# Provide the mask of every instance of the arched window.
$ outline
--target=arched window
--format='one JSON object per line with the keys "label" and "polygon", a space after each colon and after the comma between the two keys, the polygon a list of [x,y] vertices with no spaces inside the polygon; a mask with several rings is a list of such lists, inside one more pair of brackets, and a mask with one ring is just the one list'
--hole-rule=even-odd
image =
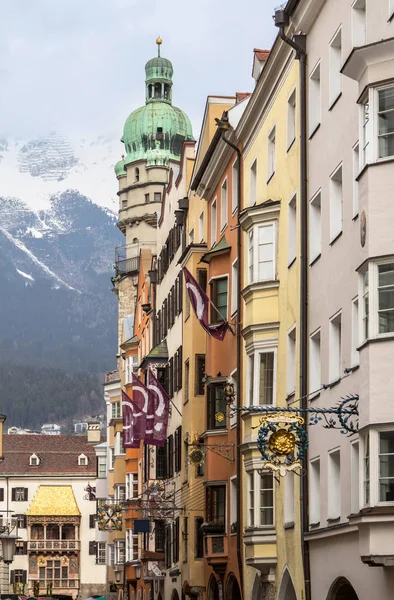
{"label": "arched window", "polygon": [[168,84],[165,84],[164,87],[164,98],[167,99],[168,99],[169,95],[169,89],[170,89]]}
{"label": "arched window", "polygon": [[138,166],[135,170],[135,176],[137,183],[139,180],[140,176],[140,172]]}
{"label": "arched window", "polygon": [[38,456],[35,453],[31,455],[29,461],[30,466],[38,466],[40,462],[40,460]]}
{"label": "arched window", "polygon": [[154,92],[154,97],[156,98],[160,98],[161,96],[161,84],[159,83],[155,83]]}

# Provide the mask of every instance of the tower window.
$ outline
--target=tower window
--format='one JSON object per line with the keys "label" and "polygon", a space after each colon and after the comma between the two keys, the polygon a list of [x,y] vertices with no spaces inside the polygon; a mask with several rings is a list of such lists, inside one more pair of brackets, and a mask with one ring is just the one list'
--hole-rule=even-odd
{"label": "tower window", "polygon": [[160,83],[156,83],[154,87],[154,97],[156,98],[160,98],[161,94],[161,85]]}
{"label": "tower window", "polygon": [[137,182],[139,181],[140,175],[139,168],[136,168],[135,171],[135,177]]}
{"label": "tower window", "polygon": [[157,127],[157,131],[156,138],[157,140],[161,140],[163,137],[163,128],[161,127]]}
{"label": "tower window", "polygon": [[168,99],[169,95],[169,89],[170,89],[168,84],[165,84],[164,87],[164,98],[167,99]]}

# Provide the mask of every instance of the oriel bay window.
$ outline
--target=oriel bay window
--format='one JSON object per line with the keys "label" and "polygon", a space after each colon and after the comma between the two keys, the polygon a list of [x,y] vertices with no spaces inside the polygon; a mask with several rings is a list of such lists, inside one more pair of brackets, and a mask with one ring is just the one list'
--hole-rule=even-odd
{"label": "oriel bay window", "polygon": [[207,409],[208,421],[207,426],[208,430],[221,429],[226,428],[226,409],[227,407],[224,392],[224,384],[220,383],[221,384],[211,384],[208,388],[207,398],[208,400],[208,405]]}
{"label": "oriel bay window", "polygon": [[264,224],[256,226],[248,232],[248,263],[249,283],[268,281],[275,279],[276,264],[276,227],[274,222],[268,222]]}
{"label": "oriel bay window", "polygon": [[375,506],[379,504],[386,503],[394,504],[394,429],[389,427],[385,428],[371,428],[368,433],[360,437],[360,450],[359,454],[362,458],[360,475],[363,485],[363,493],[362,506]]}
{"label": "oriel bay window", "polygon": [[208,486],[206,489],[206,511],[208,524],[209,523],[216,526],[215,533],[224,533],[225,529],[226,505],[226,484],[222,485]]}
{"label": "oriel bay window", "polygon": [[394,83],[383,87],[370,87],[365,96],[361,105],[360,124],[360,138],[362,142],[360,150],[360,170],[367,164],[388,158],[394,156]]}
{"label": "oriel bay window", "polygon": [[362,305],[360,313],[362,321],[361,324],[362,341],[387,334],[392,334],[394,331],[394,256],[377,262],[370,262],[361,274],[361,289]]}
{"label": "oriel bay window", "polygon": [[276,355],[275,350],[262,350],[256,351],[248,357],[249,369],[248,373],[249,401],[251,405],[271,405],[275,403],[275,383]]}
{"label": "oriel bay window", "polygon": [[222,277],[214,279],[210,282],[211,292],[211,299],[212,303],[210,311],[211,321],[212,324],[222,321],[227,319],[228,307],[228,277]]}
{"label": "oriel bay window", "polygon": [[274,524],[274,478],[272,472],[261,472],[257,468],[247,473],[247,483],[248,487],[247,491],[248,513],[248,527],[254,528],[261,527],[272,527]]}

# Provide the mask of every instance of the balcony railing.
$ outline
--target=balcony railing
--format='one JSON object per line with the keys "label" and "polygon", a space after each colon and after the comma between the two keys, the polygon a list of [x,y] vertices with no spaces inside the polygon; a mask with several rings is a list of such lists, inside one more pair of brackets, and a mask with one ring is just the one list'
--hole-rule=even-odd
{"label": "balcony railing", "polygon": [[116,275],[120,275],[133,274],[138,273],[139,269],[139,256],[140,252],[138,243],[126,246],[120,246],[115,249],[115,265]]}
{"label": "balcony railing", "polygon": [[28,551],[75,551],[80,550],[80,542],[77,540],[28,540]]}

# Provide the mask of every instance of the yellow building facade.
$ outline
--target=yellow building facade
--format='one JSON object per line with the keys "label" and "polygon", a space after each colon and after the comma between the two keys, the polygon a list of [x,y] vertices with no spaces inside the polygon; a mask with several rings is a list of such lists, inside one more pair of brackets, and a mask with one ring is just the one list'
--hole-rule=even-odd
{"label": "yellow building facade", "polygon": [[[242,244],[242,295],[244,300],[242,330],[244,344],[243,357],[243,396],[245,405],[287,407],[295,404],[299,397],[298,373],[299,273],[299,165],[298,64],[289,48],[278,37],[258,79],[257,84],[235,133],[243,146],[243,202],[239,221],[243,231]],[[260,416],[247,413],[243,416],[243,458],[244,574],[244,593],[252,600],[268,597],[283,600],[304,598],[300,511],[300,478],[291,473],[283,478],[261,470],[261,454],[257,447],[257,438]]]}

